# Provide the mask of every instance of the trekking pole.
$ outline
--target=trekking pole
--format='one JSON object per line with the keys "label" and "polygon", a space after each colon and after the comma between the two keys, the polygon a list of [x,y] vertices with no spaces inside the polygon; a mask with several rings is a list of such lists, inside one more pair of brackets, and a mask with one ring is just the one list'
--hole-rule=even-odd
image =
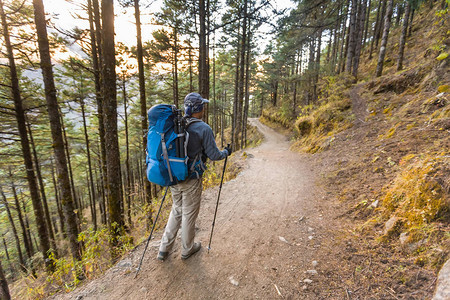
{"label": "trekking pole", "polygon": [[[208,249],[208,253],[211,248],[212,247],[210,247],[214,229],[216,216],[217,213],[220,196],[221,191],[224,177],[224,175],[226,167],[228,155],[225,158],[221,181],[219,189],[218,196],[215,209],[214,217],[213,219],[211,232],[209,242]],[[230,144],[228,144],[227,147],[230,147]]]}
{"label": "trekking pole", "polygon": [[160,205],[158,212],[152,227],[151,232],[147,240],[146,245],[144,249],[144,251],[140,260],[140,262],[135,275],[134,278],[134,280],[137,276],[140,270],[143,260],[144,256],[150,241],[156,224],[161,210],[163,204],[167,194],[168,188],[167,186],[166,189]]}

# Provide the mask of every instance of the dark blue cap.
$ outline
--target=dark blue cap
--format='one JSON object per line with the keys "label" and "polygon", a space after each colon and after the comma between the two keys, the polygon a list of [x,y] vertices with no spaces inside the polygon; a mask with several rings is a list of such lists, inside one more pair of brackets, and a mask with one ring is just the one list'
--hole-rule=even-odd
{"label": "dark blue cap", "polygon": [[185,97],[184,101],[185,113],[190,116],[193,113],[201,112],[203,109],[203,104],[205,103],[209,103],[209,100],[202,98],[200,94],[198,93],[190,93]]}

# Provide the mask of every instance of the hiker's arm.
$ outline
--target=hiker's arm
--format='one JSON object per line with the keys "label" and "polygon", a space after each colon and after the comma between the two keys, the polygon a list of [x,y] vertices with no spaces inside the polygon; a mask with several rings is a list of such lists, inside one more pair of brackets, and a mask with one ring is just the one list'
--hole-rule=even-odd
{"label": "hiker's arm", "polygon": [[208,158],[214,161],[223,159],[228,155],[228,151],[226,150],[220,151],[217,146],[214,137],[214,135],[211,128],[208,126],[205,130],[203,136],[202,146],[203,146],[204,151]]}

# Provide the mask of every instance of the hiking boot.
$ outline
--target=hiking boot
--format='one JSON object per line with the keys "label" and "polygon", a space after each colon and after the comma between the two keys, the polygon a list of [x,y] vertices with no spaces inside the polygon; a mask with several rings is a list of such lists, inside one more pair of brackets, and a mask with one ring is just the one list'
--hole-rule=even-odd
{"label": "hiking boot", "polygon": [[181,259],[184,260],[188,259],[190,257],[201,249],[201,242],[195,242],[190,252],[191,253],[186,254],[181,256]]}
{"label": "hiking boot", "polygon": [[160,251],[158,254],[157,259],[161,261],[164,261],[166,258],[167,260],[167,258],[169,254],[169,252],[164,252]]}

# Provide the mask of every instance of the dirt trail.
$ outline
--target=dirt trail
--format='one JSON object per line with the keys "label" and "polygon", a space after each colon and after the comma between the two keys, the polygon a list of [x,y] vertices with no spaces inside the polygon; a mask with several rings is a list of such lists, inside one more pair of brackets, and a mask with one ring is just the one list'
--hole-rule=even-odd
{"label": "dirt trail", "polygon": [[208,242],[217,194],[217,188],[204,191],[200,213],[197,223],[198,230],[196,239],[202,241],[203,247],[199,253],[186,261],[180,260],[179,239],[175,245],[174,250],[165,262],[156,261],[157,247],[159,243],[160,233],[148,249],[140,274],[137,279],[133,279],[136,266],[144,247],[141,245],[99,279],[93,281],[66,295],[59,295],[58,299],[218,299],[278,298],[281,294],[283,298],[309,298],[304,280],[309,275],[304,272],[315,267],[311,266],[316,248],[320,246],[322,224],[325,218],[318,209],[314,207],[315,199],[322,199],[315,185],[315,176],[306,157],[289,151],[289,143],[286,138],[254,119],[250,121],[265,135],[265,141],[258,147],[248,151],[247,165],[237,178],[224,184],[210,254],[206,249]]}

